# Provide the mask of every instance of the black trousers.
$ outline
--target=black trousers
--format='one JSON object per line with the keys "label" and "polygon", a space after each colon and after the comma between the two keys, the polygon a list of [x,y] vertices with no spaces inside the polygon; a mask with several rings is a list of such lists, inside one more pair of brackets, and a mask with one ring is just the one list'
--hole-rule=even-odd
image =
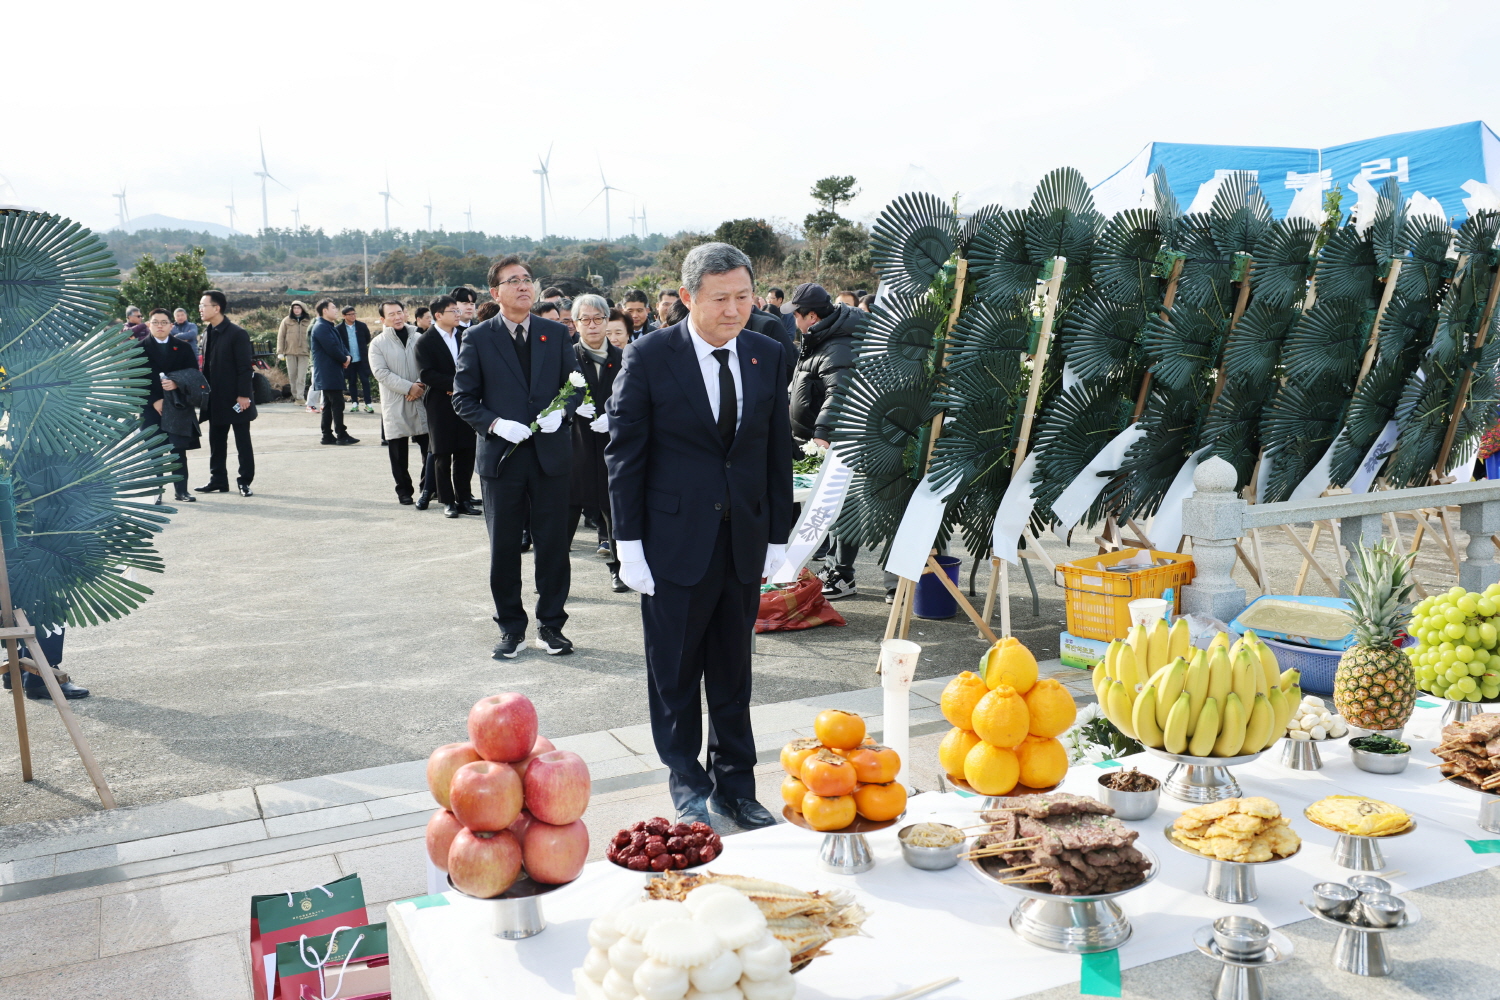
{"label": "black trousers", "polygon": [[472,446],[467,449],[445,454],[436,454],[431,457],[431,472],[439,501],[444,504],[466,501],[472,499],[472,478],[475,462],[476,449]]}
{"label": "black trousers", "polygon": [[536,590],[538,596],[534,614],[539,625],[561,627],[567,620],[565,605],[570,586],[570,571],[568,521],[569,474],[545,475],[537,461],[534,446],[525,442],[500,464],[498,477],[480,476],[484,511],[490,542],[490,585],[496,609],[495,620],[504,634],[524,633],[528,620],[522,601],[521,560],[521,529],[525,524],[524,513],[529,502]]}
{"label": "black trousers", "polygon": [[246,422],[222,422],[210,419],[210,480],[215,483],[227,483],[227,444],[231,426],[234,434],[238,463],[238,482],[250,486],[255,476],[255,464],[250,424]]}
{"label": "black trousers", "polygon": [[323,404],[321,420],[321,426],[323,437],[343,437],[347,435],[345,425],[343,409],[344,397],[342,391],[325,389],[323,393]]}
{"label": "black trousers", "polygon": [[423,434],[387,440],[387,446],[397,497],[411,497],[414,493],[413,483],[408,468],[408,458],[409,454],[408,441],[415,441],[420,451],[421,461],[419,477],[426,473],[429,435]]}
{"label": "black trousers", "polygon": [[[735,574],[729,522],[722,522],[704,578],[690,588],[656,578],[654,595],[641,596],[651,724],[657,754],[670,770],[669,787],[674,804],[680,809],[698,795],[728,800],[755,797],[753,768],[756,760],[750,713],[752,684],[751,639],[759,603],[758,583],[741,583]],[[709,722],[707,767],[697,759],[702,744],[700,682],[707,699]]]}
{"label": "black trousers", "polygon": [[347,393],[351,402],[357,402],[360,394],[359,389],[361,383],[363,388],[363,400],[366,405],[371,405],[371,371],[368,360],[363,359],[358,362],[351,362],[344,371]]}
{"label": "black trousers", "polygon": [[[172,450],[177,460],[175,471],[176,480],[173,484],[174,492],[179,496],[188,491],[187,478],[188,474],[186,449],[175,446]],[[161,416],[156,412],[153,404],[149,403],[142,408],[142,427],[148,432],[151,427],[161,428]]]}
{"label": "black trousers", "polygon": [[586,508],[577,504],[569,507],[569,519],[568,536],[570,547],[582,515],[587,512],[594,518],[598,528],[598,540],[596,546],[608,542],[611,547],[612,557],[606,564],[611,573],[618,573],[620,565],[617,548],[614,544],[612,526],[607,509],[595,508]]}

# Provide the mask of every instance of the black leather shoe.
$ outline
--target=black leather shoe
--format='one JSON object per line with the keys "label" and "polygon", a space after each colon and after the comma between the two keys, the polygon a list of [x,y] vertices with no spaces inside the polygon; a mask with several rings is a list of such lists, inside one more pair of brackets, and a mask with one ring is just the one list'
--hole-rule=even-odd
{"label": "black leather shoe", "polygon": [[320,445],[335,445],[339,443],[338,439],[332,435],[328,435],[323,435],[320,441]]}
{"label": "black leather shoe", "polygon": [[676,822],[689,824],[701,822],[712,826],[708,800],[701,796],[695,796],[676,810]]}
{"label": "black leather shoe", "polygon": [[712,797],[709,801],[709,808],[714,812],[731,820],[740,827],[746,829],[757,829],[775,825],[776,821],[769,811],[753,798],[743,798],[726,802]]}
{"label": "black leather shoe", "polygon": [[415,508],[418,510],[425,510],[429,508],[432,498],[432,492],[424,490],[419,493],[415,502]]}
{"label": "black leather shoe", "polygon": [[175,494],[175,501],[185,503],[196,502],[196,498],[184,488],[178,488]]}
{"label": "black leather shoe", "polygon": [[195,488],[194,492],[201,493],[228,492],[229,488],[227,483],[219,483],[211,482],[204,486]]}
{"label": "black leather shoe", "polygon": [[532,540],[529,528],[523,528],[522,533],[520,551],[523,553],[530,551],[532,547]]}
{"label": "black leather shoe", "polygon": [[464,511],[457,503],[450,503],[445,506],[445,517],[452,518],[457,518],[463,515]]}
{"label": "black leather shoe", "polygon": [[492,658],[497,659],[511,659],[516,658],[525,641],[524,633],[502,633],[500,642],[493,647]]}
{"label": "black leather shoe", "polygon": [[[89,697],[90,693],[87,689],[71,682],[61,682],[59,685],[66,700],[75,700]],[[23,685],[27,698],[34,700],[51,700],[52,696],[43,683],[39,679],[35,686]]]}
{"label": "black leather shoe", "polygon": [[624,593],[629,591],[630,589],[621,579],[617,573],[611,573],[610,587],[613,593]]}
{"label": "black leather shoe", "polygon": [[398,495],[398,502],[403,505],[414,505],[414,498],[410,495]]}
{"label": "black leather shoe", "polygon": [[483,516],[482,508],[473,500],[469,500],[458,503],[464,514],[475,516]]}
{"label": "black leather shoe", "polygon": [[343,436],[336,439],[335,443],[338,445],[353,445],[359,443],[359,439],[353,437],[346,434]]}
{"label": "black leather shoe", "polygon": [[537,647],[543,649],[550,655],[567,655],[573,652],[573,643],[564,636],[559,628],[550,626],[540,626],[538,630]]}
{"label": "black leather shoe", "polygon": [[249,497],[253,496],[253,491],[248,483],[239,482],[237,485],[239,493],[243,497]]}

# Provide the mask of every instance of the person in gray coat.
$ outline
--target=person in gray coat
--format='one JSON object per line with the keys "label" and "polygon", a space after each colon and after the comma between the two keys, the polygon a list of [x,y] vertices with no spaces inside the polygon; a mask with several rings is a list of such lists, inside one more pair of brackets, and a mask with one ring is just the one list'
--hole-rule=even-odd
{"label": "person in gray coat", "polygon": [[381,312],[384,328],[369,342],[368,353],[372,372],[381,389],[382,420],[398,502],[409,505],[414,503],[414,485],[408,468],[409,440],[416,443],[421,453],[422,510],[430,503],[431,491],[426,475],[429,437],[426,411],[421,399],[427,388],[420,380],[420,364],[415,354],[420,331],[407,324],[403,303],[392,300],[382,303]]}

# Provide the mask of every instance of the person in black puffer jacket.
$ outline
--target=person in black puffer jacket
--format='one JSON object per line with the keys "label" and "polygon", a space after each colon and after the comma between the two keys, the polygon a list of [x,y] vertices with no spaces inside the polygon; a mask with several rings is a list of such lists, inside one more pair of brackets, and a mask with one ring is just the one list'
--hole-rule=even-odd
{"label": "person in black puffer jacket", "polygon": [[[812,282],[797,286],[790,300],[802,345],[790,388],[790,421],[793,436],[799,447],[811,441],[826,449],[831,431],[831,404],[835,389],[853,368],[856,360],[855,338],[868,316],[856,309],[833,303],[824,287]],[[832,600],[855,595],[854,562],[860,548],[856,544],[830,538],[817,556],[826,555],[823,595]]]}

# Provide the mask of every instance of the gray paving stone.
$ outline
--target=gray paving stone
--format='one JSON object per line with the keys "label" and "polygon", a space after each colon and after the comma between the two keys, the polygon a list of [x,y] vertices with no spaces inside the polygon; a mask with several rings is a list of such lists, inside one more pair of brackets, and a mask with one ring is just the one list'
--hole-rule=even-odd
{"label": "gray paving stone", "polygon": [[938,704],[943,690],[956,674],[948,676],[918,680],[913,683],[911,690],[913,695],[925,698],[933,704]]}
{"label": "gray paving stone", "polygon": [[0,861],[9,861],[71,851],[257,819],[260,815],[253,790],[246,788],[204,794],[141,806],[130,806],[74,817],[17,824],[0,828]]}
{"label": "gray paving stone", "polygon": [[591,780],[596,781],[617,776],[644,772],[648,770],[641,757],[634,755],[626,756],[589,765]]}
{"label": "gray paving stone", "polygon": [[262,815],[268,819],[295,813],[404,794],[426,788],[425,759],[299,780],[256,786],[254,790],[259,802]]}
{"label": "gray paving stone", "polygon": [[614,729],[607,731],[633,753],[644,753],[654,751],[654,744],[649,723]]}
{"label": "gray paving stone", "polygon": [[618,740],[608,730],[554,739],[553,744],[559,749],[569,750],[578,754],[589,764],[601,761],[614,759],[631,754],[633,751]]}
{"label": "gray paving stone", "polygon": [[191,997],[195,1000],[251,1000],[249,967],[237,938],[246,936],[242,930],[134,953],[104,957],[92,961],[0,979],[0,995],[28,1000],[100,1000],[129,997]]}
{"label": "gray paving stone", "polygon": [[49,876],[53,874],[55,865],[55,855],[44,855],[36,858],[26,858],[0,864],[0,885],[16,883]]}
{"label": "gray paving stone", "polygon": [[377,819],[417,812],[429,813],[439,808],[430,792],[425,789],[405,795],[373,800],[364,804],[372,819]]}
{"label": "gray paving stone", "polygon": [[25,994],[7,992],[4,987],[5,977],[93,960],[98,957],[99,921],[99,900],[87,900],[64,905],[52,906],[30,912],[0,916],[0,940],[5,944],[0,950],[0,995],[20,997]]}
{"label": "gray paving stone", "polygon": [[216,848],[267,839],[268,835],[263,821],[257,819],[239,823],[70,852],[57,855],[53,874],[60,875],[121,864],[196,853]]}
{"label": "gray paving stone", "polygon": [[772,749],[778,750],[792,740],[798,738],[798,733],[794,730],[790,729],[771,733],[762,733],[758,731],[755,734],[754,743],[757,751]]}
{"label": "gray paving stone", "polygon": [[272,838],[351,825],[371,820],[370,811],[364,802],[268,818],[265,822],[268,833]]}

